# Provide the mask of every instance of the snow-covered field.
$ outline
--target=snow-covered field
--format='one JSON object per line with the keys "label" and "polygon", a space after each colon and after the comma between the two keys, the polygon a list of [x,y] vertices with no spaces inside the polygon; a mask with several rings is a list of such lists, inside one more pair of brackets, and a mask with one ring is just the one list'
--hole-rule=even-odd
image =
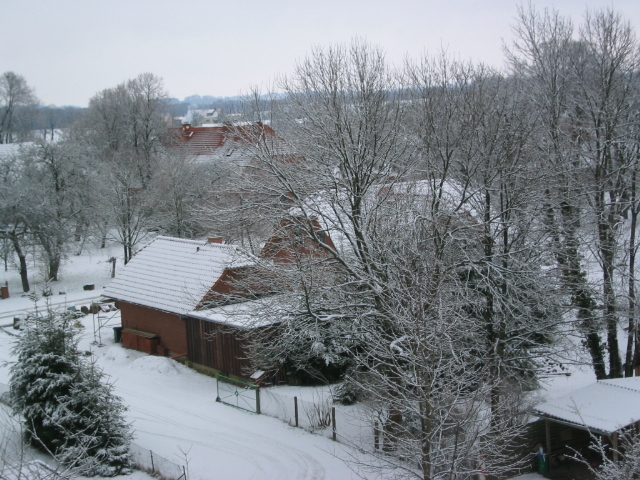
{"label": "snow-covered field", "polygon": [[[374,473],[357,469],[352,460],[359,459],[365,464],[373,464],[375,460],[344,445],[290,426],[278,419],[246,412],[215,402],[216,384],[214,379],[197,373],[167,358],[149,356],[114,343],[112,327],[120,322],[114,317],[101,332],[102,347],[94,344],[94,317],[88,314],[82,320],[80,348],[91,352],[115,385],[115,391],[129,407],[128,418],[135,430],[135,442],[174,462],[187,466],[190,480],[226,479],[333,480],[360,478],[356,472],[366,478],[392,478],[392,471]],[[103,288],[110,280],[109,257],[120,253],[116,247],[105,249],[87,249],[83,255],[70,257],[63,267],[60,281],[50,285],[54,295],[47,300],[56,308],[87,305],[100,296]],[[20,295],[20,281],[16,270],[0,273],[0,285],[9,284],[11,298],[0,301],[0,358],[0,383],[8,384],[11,345],[15,340],[15,332],[10,326],[14,317],[34,308],[33,300]],[[587,369],[575,371],[574,375],[551,377],[541,398],[555,397],[594,381],[594,375]],[[301,399],[308,395],[303,392],[292,393],[291,387],[282,387],[281,394],[285,396],[298,395]],[[128,478],[137,479],[151,478],[137,471]],[[82,285],[95,284],[95,291],[84,291]],[[543,478],[536,475],[527,475],[518,480]],[[43,287],[34,282],[33,289],[40,293]],[[38,308],[43,308],[43,299],[38,302]]]}

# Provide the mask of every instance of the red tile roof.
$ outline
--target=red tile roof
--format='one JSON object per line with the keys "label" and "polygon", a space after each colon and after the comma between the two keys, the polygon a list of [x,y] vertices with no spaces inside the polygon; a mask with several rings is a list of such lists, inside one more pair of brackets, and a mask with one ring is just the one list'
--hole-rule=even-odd
{"label": "red tile roof", "polygon": [[261,123],[255,123],[240,126],[228,124],[218,125],[210,127],[193,127],[187,124],[184,125],[180,128],[173,129],[172,143],[179,148],[184,148],[186,154],[195,156],[206,155],[222,155],[234,148],[242,148],[241,140],[248,140],[260,134],[270,135],[275,137],[275,132],[268,126]]}

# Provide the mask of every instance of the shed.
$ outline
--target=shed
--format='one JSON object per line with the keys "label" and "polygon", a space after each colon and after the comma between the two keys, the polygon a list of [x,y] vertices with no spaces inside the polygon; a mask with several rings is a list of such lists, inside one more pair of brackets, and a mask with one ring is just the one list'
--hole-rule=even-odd
{"label": "shed", "polygon": [[243,296],[236,288],[234,280],[246,274],[255,261],[255,257],[235,246],[225,244],[159,236],[135,255],[105,290],[104,295],[116,300],[121,311],[123,331],[122,342],[126,346],[161,355],[187,356],[189,352],[185,322],[182,316],[201,307],[208,302],[217,301],[233,296]]}
{"label": "shed", "polygon": [[534,413],[546,421],[546,436],[547,452],[554,453],[571,444],[571,438],[557,438],[552,442],[551,427],[552,423],[581,431],[604,436],[611,444],[613,448],[613,458],[617,461],[618,438],[619,432],[627,428],[640,426],[640,377],[632,377],[616,379],[602,380],[574,391],[566,395],[537,405],[534,409]]}

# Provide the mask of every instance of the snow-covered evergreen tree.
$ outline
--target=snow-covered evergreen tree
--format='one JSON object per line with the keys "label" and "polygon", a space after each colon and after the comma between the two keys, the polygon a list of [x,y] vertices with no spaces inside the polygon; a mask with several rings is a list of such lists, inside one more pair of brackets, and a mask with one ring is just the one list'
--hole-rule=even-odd
{"label": "snow-covered evergreen tree", "polygon": [[128,450],[131,439],[130,429],[123,416],[126,409],[121,399],[113,394],[112,385],[103,382],[104,373],[79,353],[77,346],[77,339],[68,315],[50,312],[42,316],[36,316],[27,322],[22,336],[13,349],[17,360],[11,368],[11,396],[14,412],[23,418],[27,441],[55,456],[63,463],[74,467],[86,475],[112,476],[122,472],[129,464]]}

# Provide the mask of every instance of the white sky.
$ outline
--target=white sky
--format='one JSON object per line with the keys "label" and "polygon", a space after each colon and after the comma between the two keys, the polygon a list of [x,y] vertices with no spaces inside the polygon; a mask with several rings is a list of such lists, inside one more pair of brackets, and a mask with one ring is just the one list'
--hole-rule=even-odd
{"label": "white sky", "polygon": [[[240,0],[0,0],[0,72],[13,71],[24,76],[44,104],[85,106],[93,95],[144,72],[151,72],[163,78],[169,95],[182,99],[191,94],[229,96],[245,93],[254,85],[266,86],[277,75],[291,73],[297,60],[304,58],[313,46],[348,42],[357,36],[383,48],[390,62],[400,65],[406,56],[417,59],[424,53],[436,53],[443,48],[463,59],[473,59],[498,67],[503,63],[502,43],[511,39],[511,26],[516,13],[517,0]],[[640,0],[532,0],[536,8],[553,7],[579,23],[585,10],[611,6],[632,23],[640,36]]]}

